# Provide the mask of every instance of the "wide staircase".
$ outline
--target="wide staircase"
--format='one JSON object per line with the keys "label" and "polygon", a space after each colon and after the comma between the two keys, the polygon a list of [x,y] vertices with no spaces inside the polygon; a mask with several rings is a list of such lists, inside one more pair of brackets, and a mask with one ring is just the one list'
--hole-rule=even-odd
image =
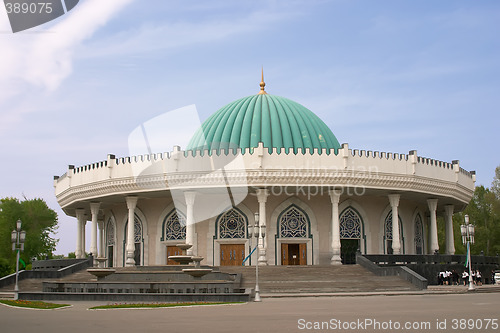
{"label": "wide staircase", "polygon": [[[372,273],[368,270],[358,265],[341,265],[337,266],[259,266],[259,286],[262,295],[301,294],[357,293],[380,292],[408,291],[415,291],[419,289],[409,282],[397,276],[378,276]],[[224,266],[219,268],[225,272],[242,274],[242,288],[254,288],[256,275],[255,267],[241,266]]]}
{"label": "wide staircase", "polygon": [[[397,276],[378,276],[358,265],[342,265],[338,266],[259,266],[259,285],[262,296],[276,296],[294,294],[317,294],[350,293],[389,292],[406,291],[418,291],[416,287],[409,282]],[[255,266],[221,266],[220,271],[225,273],[236,274],[241,274],[241,289],[255,288]],[[83,270],[59,279],[48,279],[53,282],[79,282],[83,283],[95,281],[96,277]],[[42,292],[44,280],[36,279],[26,279],[19,282],[19,288],[21,292]],[[0,289],[0,294],[13,291],[13,284]]]}

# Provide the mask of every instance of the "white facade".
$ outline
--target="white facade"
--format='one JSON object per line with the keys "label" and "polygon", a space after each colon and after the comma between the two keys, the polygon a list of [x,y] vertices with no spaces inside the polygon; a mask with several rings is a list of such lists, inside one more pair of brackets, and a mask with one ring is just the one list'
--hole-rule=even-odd
{"label": "white facade", "polygon": [[[76,168],[70,167],[65,175],[55,178],[54,184],[57,200],[66,214],[76,217],[79,232],[75,239],[77,256],[84,256],[85,236],[83,232],[86,221],[92,222],[90,251],[108,259],[112,266],[136,265],[165,265],[167,261],[167,247],[186,242],[193,244],[192,253],[205,257],[203,264],[216,265],[227,264],[224,258],[246,257],[251,250],[246,227],[255,224],[254,213],[259,212],[261,225],[265,225],[265,235],[251,259],[251,264],[288,265],[294,260],[290,254],[301,256],[292,263],[312,265],[339,264],[356,246],[365,254],[395,253],[416,254],[433,253],[438,247],[436,215],[444,215],[446,223],[446,253],[454,253],[451,215],[464,209],[473,195],[476,174],[461,169],[458,162],[448,163],[417,156],[416,150],[406,154],[399,154],[352,150],[345,144],[338,150],[269,151],[260,144],[258,148],[215,152],[194,156],[192,151],[184,152],[175,146],[174,152],[116,159],[112,154],[104,161]],[[399,229],[399,237],[393,237],[395,229]],[[133,217],[135,226],[127,224]]]}

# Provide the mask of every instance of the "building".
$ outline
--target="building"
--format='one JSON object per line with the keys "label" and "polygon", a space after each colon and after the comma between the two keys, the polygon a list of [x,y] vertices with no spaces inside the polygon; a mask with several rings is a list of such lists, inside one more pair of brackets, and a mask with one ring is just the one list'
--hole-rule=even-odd
{"label": "building", "polygon": [[241,265],[252,250],[247,227],[255,225],[258,211],[262,233],[259,238],[258,249],[244,265],[316,265],[353,263],[358,248],[363,254],[430,254],[439,249],[436,217],[444,214],[446,225],[446,253],[454,254],[452,214],[465,208],[474,193],[475,173],[460,168],[458,160],[450,163],[418,156],[414,150],[406,154],[353,150],[346,144],[340,144],[325,123],[302,105],[285,98],[266,94],[263,77],[259,94],[242,98],[223,107],[206,120],[185,149],[176,146],[172,152],[120,158],[108,154],[107,160],[78,167],[70,166],[66,174],[54,179],[55,192],[59,204],[67,215],[77,217],[76,256],[85,256],[85,223],[92,221],[90,250],[109,266],[162,265],[169,263],[167,257],[179,252],[177,244],[186,242],[193,245],[188,253],[205,257],[204,265]]}

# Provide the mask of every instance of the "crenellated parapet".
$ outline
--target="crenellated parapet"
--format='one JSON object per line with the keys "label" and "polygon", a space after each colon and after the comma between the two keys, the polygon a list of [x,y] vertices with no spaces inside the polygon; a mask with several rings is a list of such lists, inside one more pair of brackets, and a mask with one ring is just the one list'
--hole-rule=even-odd
{"label": "crenellated parapet", "polygon": [[69,166],[67,172],[60,177],[54,177],[54,184],[57,200],[63,208],[82,200],[90,200],[105,196],[120,194],[127,195],[158,191],[224,187],[229,186],[241,187],[298,186],[327,186],[362,187],[375,190],[400,191],[409,191],[447,197],[462,203],[468,203],[474,191],[475,171],[470,172],[460,168],[458,160],[451,163],[418,156],[415,150],[405,154],[350,149],[346,143],[338,149],[279,149],[266,149],[261,142],[258,147],[242,149],[224,149],[197,151],[183,151],[177,145],[172,152],[118,158],[110,154],[106,160],[78,167]]}

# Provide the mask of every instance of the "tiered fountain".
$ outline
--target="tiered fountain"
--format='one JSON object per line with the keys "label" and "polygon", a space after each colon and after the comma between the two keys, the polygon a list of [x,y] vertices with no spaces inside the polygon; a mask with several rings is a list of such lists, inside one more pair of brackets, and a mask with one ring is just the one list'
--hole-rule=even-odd
{"label": "tiered fountain", "polygon": [[178,244],[177,246],[182,250],[183,254],[179,255],[169,256],[168,259],[175,261],[182,265],[187,265],[193,263],[195,268],[186,268],[182,269],[183,272],[190,275],[194,277],[201,277],[213,271],[213,269],[209,268],[201,268],[200,263],[204,258],[199,256],[195,256],[187,255],[187,250],[193,246],[190,244]]}

